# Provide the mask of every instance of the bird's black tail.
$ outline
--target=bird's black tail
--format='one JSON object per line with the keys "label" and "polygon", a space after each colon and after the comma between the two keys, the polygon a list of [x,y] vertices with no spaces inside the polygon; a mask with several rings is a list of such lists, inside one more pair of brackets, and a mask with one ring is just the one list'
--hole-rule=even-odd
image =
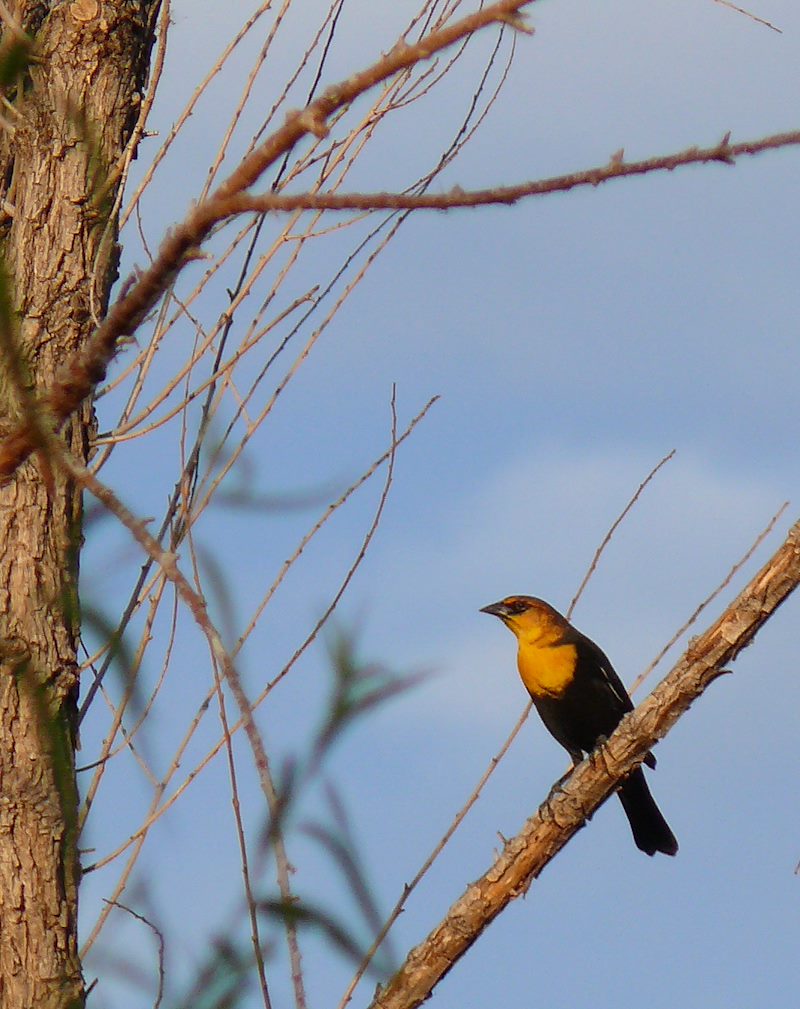
{"label": "bird's black tail", "polygon": [[652,796],[642,771],[640,767],[628,777],[618,790],[619,797],[629,822],[637,848],[651,856],[659,852],[674,856],[678,850],[678,843]]}

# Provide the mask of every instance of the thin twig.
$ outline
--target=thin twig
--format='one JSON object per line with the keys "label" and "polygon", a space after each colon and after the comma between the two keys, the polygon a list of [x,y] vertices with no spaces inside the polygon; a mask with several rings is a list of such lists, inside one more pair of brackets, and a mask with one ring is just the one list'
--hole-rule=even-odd
{"label": "thin twig", "polygon": [[658,665],[666,654],[696,621],[703,612],[721,593],[728,586],[739,571],[750,559],[762,543],[772,531],[780,518],[788,507],[788,500],[779,509],[764,529],[756,538],[744,555],[733,565],[724,579],[695,609],[686,621],[673,635],[647,667],[635,680],[631,686],[630,693],[634,693]]}
{"label": "thin twig", "polygon": [[[240,858],[243,886],[249,917],[254,961],[264,1009],[272,1009],[259,922],[258,903],[253,890],[246,833],[242,816],[236,765],[224,691],[218,663],[213,661],[214,683],[227,760],[231,803]],[[196,584],[200,585],[200,572],[193,534],[190,528],[187,534]],[[304,993],[301,985],[300,992],[304,1000]]]}
{"label": "thin twig", "polygon": [[530,714],[533,703],[529,701],[502,747],[492,759],[466,802],[457,814],[443,836],[426,859],[410,883],[406,884],[401,895],[365,955],[340,1001],[338,1009],[344,1009],[350,1001],[354,991],[395,922],[402,912],[411,894],[424,877],[450,840],[479,797],[485,785],[508,750]]}
{"label": "thin twig", "polygon": [[[432,33],[416,44],[399,43],[374,64],[330,87],[304,109],[288,116],[284,124],[247,157],[209,199],[197,205],[183,222],[170,230],[151,265],[132,280],[78,355],[62,369],[45,397],[56,424],[62,423],[104,378],[109,364],[117,352],[119,339],[134,333],[181,270],[195,257],[200,246],[225,216],[220,216],[220,209],[233,197],[251,186],[288,151],[308,136],[325,137],[329,131],[329,120],[364,93],[464,38],[492,24],[511,24],[520,30],[524,25],[511,17],[536,0],[499,0],[482,9]],[[21,425],[3,441],[0,453],[0,477],[8,477],[32,450],[31,436],[25,425]]]}
{"label": "thin twig", "polygon": [[162,931],[152,922],[148,918],[129,907],[115,900],[106,902],[109,906],[118,908],[144,924],[152,931],[156,938],[158,949],[158,985],[156,998],[153,1004],[153,1009],[159,1009],[163,998],[165,975],[165,940]]}
{"label": "thin twig", "polygon": [[[254,720],[252,708],[233,662],[208,612],[205,600],[190,584],[179,568],[175,554],[162,548],[143,523],[134,516],[112,491],[85,467],[67,453],[64,448],[55,452],[59,462],[79,485],[87,490],[111,512],[128,530],[143,549],[158,565],[175,588],[206,639],[215,662],[219,663],[226,681],[239,707],[241,720],[251,749],[262,790],[273,818],[278,814],[278,798],[263,740]],[[290,905],[294,900],[289,879],[289,865],[279,824],[275,821],[271,837],[274,848],[281,899]],[[305,1007],[300,956],[295,923],[286,917],[286,928],[297,1006]]]}
{"label": "thin twig", "polygon": [[267,979],[258,915],[258,904],[252,887],[245,829],[242,816],[232,738],[228,721],[222,681],[217,664],[213,664],[220,719],[225,745],[231,791],[231,801],[239,850],[243,884],[250,924],[253,953],[264,1009],[271,1009],[271,1001]]}
{"label": "thin twig", "polygon": [[369,480],[378,469],[391,458],[392,453],[408,438],[414,429],[438,400],[438,396],[431,398],[408,425],[403,433],[391,444],[390,448],[374,461],[367,470],[334,501],[329,504],[314,524],[300,540],[292,553],[283,563],[277,576],[258,605],[246,627],[233,649],[233,655],[236,656],[257,624],[263,612],[292,568],[313,539],[330,519],[365,482]]}
{"label": "thin twig", "polygon": [[271,9],[274,0],[265,0],[243,25],[236,35],[226,47],[204,78],[196,88],[179,117],[172,127],[168,136],[154,157],[122,215],[120,223],[120,230],[124,227],[132,212],[137,209],[142,195],[147,188],[158,167],[168,152],[181,130],[192,115],[199,100],[212,81],[222,70],[236,48],[244,39],[260,18]]}
{"label": "thin twig", "polygon": [[[158,803],[171,778],[181,765],[185,753],[215,692],[213,687],[206,696],[173,759],[172,765],[159,788],[158,794],[144,823],[122,845],[90,866],[92,871],[99,870],[117,858],[133,845],[138,844],[139,848],[149,830],[183,794],[226,744],[223,737],[215,745],[189,773],[186,778],[169,798],[159,806]],[[284,666],[252,702],[251,708],[254,712],[269,695],[277,684],[284,678],[316,638],[338,604],[363,560],[379,523],[386,500],[386,490],[384,486],[375,514],[355,557],[323,614]],[[396,440],[395,450],[400,446],[426,414],[438,397],[434,397],[425,407],[407,426],[405,430]],[[244,720],[241,716],[238,721],[229,728],[233,735],[243,727]],[[380,458],[379,463],[387,462],[391,457],[391,446]],[[372,466],[369,473],[374,473],[378,467]],[[233,653],[234,658],[238,651],[238,644]],[[96,938],[96,928],[90,938]]]}
{"label": "thin twig", "polygon": [[595,571],[602,555],[617,529],[630,512],[647,486],[663,466],[675,456],[677,450],[673,449],[659,461],[642,482],[625,507],[613,523],[595,552],[591,562],[570,604],[566,615],[568,620],[571,619],[574,609],[588,583]]}
{"label": "thin twig", "polygon": [[721,4],[776,32],[783,34],[782,30],[770,22],[756,15],[751,12],[732,3],[731,0],[714,0],[714,2]]}

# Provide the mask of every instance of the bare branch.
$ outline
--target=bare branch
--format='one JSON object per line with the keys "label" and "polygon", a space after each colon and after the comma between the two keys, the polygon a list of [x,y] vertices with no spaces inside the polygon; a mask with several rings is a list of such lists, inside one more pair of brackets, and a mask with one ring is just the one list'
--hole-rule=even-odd
{"label": "bare branch", "polygon": [[[254,195],[244,192],[279,158],[292,149],[304,136],[327,136],[328,120],[366,90],[488,24],[508,22],[507,15],[536,0],[504,0],[432,34],[414,46],[399,44],[377,64],[331,88],[300,112],[291,114],[284,125],[247,157],[210,198],[199,204],[165,240],[150,267],[131,282],[81,354],[66,367],[44,398],[56,426],[60,425],[103,378],[121,338],[134,332],[183,267],[192,259],[213,228],[239,214],[265,211],[334,210],[342,211],[448,209],[515,203],[524,198],[590,185],[596,186],[611,179],[678,168],[685,165],[714,162],[733,164],[738,157],[800,144],[800,131],[791,131],[733,145],[728,132],[717,145],[707,148],[692,147],[678,153],[626,163],[622,152],[614,155],[605,166],[553,178],[469,192],[456,188],[442,195],[380,193],[370,194],[342,194]],[[29,429],[22,424],[0,445],[0,479],[8,477],[35,448]]]}
{"label": "bare branch", "polygon": [[715,0],[713,1],[731,9],[737,13],[741,14],[758,23],[778,33],[783,33],[783,30],[765,19],[747,10],[736,5],[729,0]]}
{"label": "bare branch", "polygon": [[411,894],[416,888],[439,856],[480,796],[485,785],[502,759],[504,758],[528,717],[533,703],[529,701],[501,748],[491,760],[469,797],[411,881],[403,887],[403,891],[360,963],[339,1003],[339,1009],[345,1009],[361,979],[369,968],[377,952],[394,924],[402,912]]}
{"label": "bare branch", "polygon": [[165,957],[166,943],[162,931],[148,918],[129,907],[117,901],[106,901],[109,906],[118,908],[148,927],[156,938],[158,950],[158,984],[156,996],[153,1005],[153,1009],[159,1009],[162,1002],[165,984]]}
{"label": "bare branch", "polygon": [[409,954],[404,964],[372,1004],[370,1009],[411,1009],[421,1004],[490,923],[516,897],[527,892],[530,885],[562,847],[645,756],[735,657],[753,640],[757,632],[800,583],[800,521],[793,526],[782,546],[720,617],[705,633],[691,642],[687,652],[660,685],[636,710],[626,717],[607,742],[581,763],[564,783],[553,791],[516,837],[508,841],[499,858],[479,880],[472,884],[425,940]]}
{"label": "bare branch", "polygon": [[704,611],[732,581],[735,576],[754,554],[761,544],[769,535],[789,505],[788,500],[780,508],[771,519],[767,525],[759,534],[743,556],[732,566],[723,580],[709,595],[698,604],[684,623],[676,631],[655,657],[642,672],[636,678],[629,688],[629,693],[634,694],[671,648],[693,625]]}
{"label": "bare branch", "polygon": [[[136,518],[108,487],[58,445],[57,439],[51,438],[52,444],[59,462],[81,486],[88,490],[125,526],[148,555],[158,564],[166,578],[171,582],[207,640],[214,662],[219,665],[239,708],[242,724],[252,751],[259,780],[273,821],[272,842],[274,847],[281,899],[291,904],[293,899],[289,878],[289,863],[276,815],[278,799],[264,742],[253,716],[253,709],[231,657],[208,613],[205,599],[191,585],[178,566],[176,554],[164,549],[150,533],[143,522]],[[304,1009],[305,1004],[295,923],[287,920],[286,928],[298,1009]]]}
{"label": "bare branch", "polygon": [[634,506],[643,492],[662,467],[675,456],[677,450],[673,449],[658,462],[641,483],[625,507],[612,524],[594,554],[591,562],[570,604],[566,616],[570,620],[575,607],[580,599],[585,588],[592,577],[603,553],[620,525]]}
{"label": "bare branch", "polygon": [[[303,109],[290,114],[283,125],[242,161],[238,167],[210,198],[198,204],[185,220],[168,234],[151,265],[137,277],[132,278],[80,355],[64,368],[44,400],[56,426],[60,425],[104,378],[109,363],[116,353],[119,340],[135,331],[185,265],[197,256],[197,251],[216,225],[229,215],[220,212],[230,199],[250,187],[273,165],[304,138],[327,136],[330,118],[372,88],[489,25],[508,23],[510,17],[536,0],[500,0],[450,25],[432,32],[415,44],[398,43],[392,50],[371,66],[330,87]],[[26,426],[22,425],[4,441],[0,453],[0,478],[9,476],[35,447]]]}
{"label": "bare branch", "polygon": [[733,165],[738,157],[800,144],[800,130],[771,135],[752,141],[730,144],[730,133],[726,134],[719,143],[706,148],[690,147],[683,151],[627,163],[622,156],[614,155],[606,165],[547,179],[528,181],[509,186],[469,191],[456,187],[443,194],[358,193],[354,194],[269,194],[259,195],[239,194],[219,203],[225,218],[251,212],[313,210],[342,211],[400,210],[449,210],[495,205],[512,205],[527,197],[547,195],[586,186],[595,187],[612,179],[663,171],[700,163],[720,162]]}

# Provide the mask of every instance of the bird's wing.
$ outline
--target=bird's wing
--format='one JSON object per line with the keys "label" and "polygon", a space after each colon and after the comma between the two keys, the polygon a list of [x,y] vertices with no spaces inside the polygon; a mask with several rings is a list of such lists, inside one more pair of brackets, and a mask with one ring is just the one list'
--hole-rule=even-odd
{"label": "bird's wing", "polygon": [[579,639],[576,643],[577,647],[593,660],[595,666],[603,676],[607,684],[615,696],[624,712],[633,711],[633,704],[625,687],[605,653],[591,640],[578,632]]}

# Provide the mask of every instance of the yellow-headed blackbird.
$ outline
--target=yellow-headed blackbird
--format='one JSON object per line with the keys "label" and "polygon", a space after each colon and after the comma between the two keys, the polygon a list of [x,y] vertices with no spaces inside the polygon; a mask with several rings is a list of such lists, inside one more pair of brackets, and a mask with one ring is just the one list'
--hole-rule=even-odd
{"label": "yellow-headed blackbird", "polygon": [[[629,695],[604,652],[593,642],[577,630],[551,606],[540,599],[527,596],[510,596],[481,610],[499,617],[518,639],[518,671],[546,728],[567,751],[575,765],[594,749],[599,740],[610,736],[625,714],[634,709]],[[651,856],[658,852],[676,855],[678,843],[650,793],[642,769],[638,768],[619,786],[618,793],[638,848]],[[655,768],[655,757],[650,752],[643,762]]]}

